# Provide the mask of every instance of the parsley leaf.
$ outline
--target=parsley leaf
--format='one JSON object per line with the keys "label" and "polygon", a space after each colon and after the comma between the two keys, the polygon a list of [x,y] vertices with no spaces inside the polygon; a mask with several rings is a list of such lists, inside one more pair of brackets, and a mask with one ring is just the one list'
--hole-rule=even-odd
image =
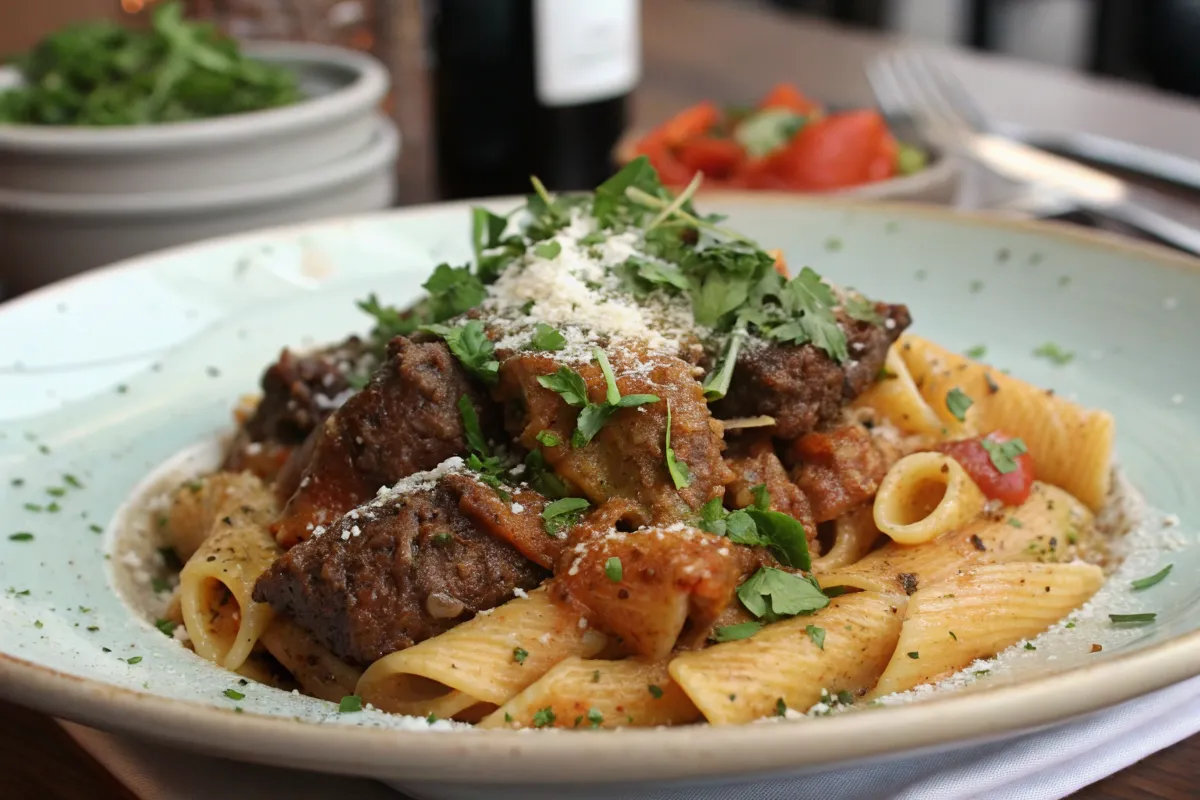
{"label": "parsley leaf", "polygon": [[771,567],[762,567],[737,589],[738,597],[746,608],[756,617],[772,620],[818,610],[829,604],[829,598],[805,578]]}
{"label": "parsley leaf", "polygon": [[681,490],[690,485],[691,481],[690,471],[686,462],[677,459],[674,450],[671,446],[671,432],[672,416],[671,407],[669,399],[666,404],[666,425],[664,449],[667,468],[676,490]]}
{"label": "parsley leaf", "polygon": [[[805,267],[798,276],[786,285],[786,293],[793,313],[801,313],[798,324],[803,334],[803,341],[811,342],[839,363],[846,361],[848,354],[845,333],[838,324],[832,310],[838,302],[832,290],[813,269]],[[792,333],[787,337],[799,345],[801,336]],[[773,334],[773,338],[783,338]]]}
{"label": "parsley leaf", "polygon": [[437,324],[424,325],[421,329],[443,337],[451,351],[469,373],[489,384],[494,385],[498,380],[499,363],[495,357],[494,345],[486,335],[484,324],[481,320],[470,320],[460,327],[452,328]]}
{"label": "parsley leaf", "polygon": [[810,639],[819,649],[824,650],[825,636],[825,629],[810,624],[806,626],[805,631],[808,635]]}
{"label": "parsley leaf", "polygon": [[749,621],[732,625],[718,627],[714,629],[710,638],[714,641],[719,643],[739,640],[751,637],[763,628],[763,623],[755,621]]}
{"label": "parsley leaf", "polygon": [[967,412],[973,404],[972,399],[958,387],[954,387],[948,393],[945,399],[946,407],[954,418],[960,421],[965,421]]}
{"label": "parsley leaf", "polygon": [[529,655],[528,651],[520,647],[515,647],[513,650],[513,661],[521,666],[525,662]]}
{"label": "parsley leaf", "polygon": [[623,568],[622,563],[619,557],[614,556],[607,559],[604,566],[605,575],[611,581],[617,583],[623,579]]}
{"label": "parsley leaf", "polygon": [[577,522],[584,511],[590,507],[590,502],[584,498],[572,497],[565,497],[548,504],[541,513],[544,526],[548,534],[554,536]]}
{"label": "parsley leaf", "polygon": [[482,302],[486,295],[486,291],[481,281],[471,273],[469,266],[453,267],[443,263],[438,266],[423,286],[429,294],[409,310],[402,312],[392,307],[382,305],[373,293],[367,299],[358,302],[358,307],[376,319],[376,325],[372,333],[372,338],[377,348],[382,349],[394,336],[411,334],[424,325],[440,323],[464,313]]}
{"label": "parsley leaf", "polygon": [[566,366],[560,366],[556,372],[550,375],[538,376],[537,381],[543,387],[558,393],[567,404],[574,407],[583,407],[589,403],[586,383],[580,374]]}
{"label": "parsley leaf", "polygon": [[758,510],[765,511],[770,510],[770,504],[771,500],[769,491],[765,483],[756,485],[751,487],[751,493],[755,497],[753,507]]}
{"label": "parsley leaf", "polygon": [[159,618],[155,622],[155,627],[167,636],[172,636],[177,626],[176,623],[168,619]]}
{"label": "parsley leaf", "polygon": [[613,270],[618,279],[623,290],[638,297],[644,297],[659,289],[670,291],[675,290],[689,291],[691,284],[679,267],[673,264],[631,257]]}
{"label": "parsley leaf", "polygon": [[587,713],[586,717],[592,728],[599,728],[604,719],[603,713],[599,709],[592,707]]}
{"label": "parsley leaf", "polygon": [[558,331],[546,323],[538,322],[529,344],[530,349],[538,351],[560,351],[566,346],[566,338]]}
{"label": "parsley leaf", "polygon": [[483,457],[490,457],[490,451],[480,425],[475,407],[469,395],[464,394],[459,399],[457,404],[459,409],[464,431],[464,436],[469,449]]}
{"label": "parsley leaf", "polygon": [[781,512],[751,508],[744,511],[754,522],[760,536],[770,542],[770,547],[785,565],[799,569],[808,570],[812,567],[807,545],[807,536],[802,523],[790,516]]}
{"label": "parsley leaf", "polygon": [[34,539],[34,534],[29,532],[18,532],[9,535],[8,539],[11,541],[30,541]]}
{"label": "parsley leaf", "polygon": [[530,451],[526,456],[524,463],[528,472],[528,482],[538,492],[549,498],[563,498],[571,495],[571,490],[565,481],[556,475],[546,462],[543,451],[535,449]]}
{"label": "parsley leaf", "polygon": [[239,701],[245,698],[245,694],[233,689],[226,689],[223,693],[224,696],[232,700]]}
{"label": "parsley leaf", "polygon": [[484,260],[484,251],[500,246],[501,239],[508,222],[507,218],[493,213],[483,207],[472,207],[472,242],[477,264]]}
{"label": "parsley leaf", "polygon": [[1150,576],[1132,581],[1130,586],[1135,590],[1140,591],[1151,587],[1157,584],[1167,577],[1173,568],[1173,564],[1169,564],[1156,573]]}
{"label": "parsley leaf", "polygon": [[659,402],[659,398],[655,395],[643,394],[621,396],[610,365],[603,350],[597,346],[593,351],[593,356],[600,366],[606,382],[606,397],[604,403],[592,403],[588,398],[586,382],[578,373],[562,365],[553,375],[537,377],[539,384],[558,393],[569,405],[582,408],[576,423],[576,428],[572,436],[572,447],[579,448],[587,445],[603,427],[611,416],[620,408],[626,408]]}
{"label": "parsley leaf", "polygon": [[545,447],[554,447],[559,446],[563,443],[556,434],[549,430],[542,430],[535,437],[536,441]]}
{"label": "parsley leaf", "polygon": [[548,706],[537,710],[533,715],[532,720],[534,728],[541,728],[553,725],[556,720],[556,716],[552,707]]}
{"label": "parsley leaf", "polygon": [[1002,474],[1007,474],[1015,471],[1018,467],[1016,460],[1019,456],[1028,452],[1027,447],[1021,438],[1016,438],[1003,442],[997,442],[986,437],[980,440],[980,444],[987,452],[993,466]]}
{"label": "parsley leaf", "polygon": [[341,700],[338,709],[340,713],[353,713],[360,712],[363,707],[362,697],[358,695],[346,695]]}

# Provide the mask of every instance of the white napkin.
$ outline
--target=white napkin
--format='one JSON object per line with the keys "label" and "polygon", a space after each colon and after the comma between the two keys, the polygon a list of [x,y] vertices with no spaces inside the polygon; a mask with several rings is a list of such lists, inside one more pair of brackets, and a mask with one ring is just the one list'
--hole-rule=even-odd
{"label": "white napkin", "polygon": [[[957,800],[965,797],[986,800],[1033,800],[1060,798],[1128,766],[1150,754],[1200,732],[1200,677],[1070,723],[1007,741],[793,777],[751,782],[690,784],[686,786],[537,786],[503,787],[492,784],[462,785],[398,782],[397,787],[415,800],[546,800],[570,797],[574,800],[763,800],[783,798],[825,797],[852,800]],[[316,800],[335,797],[341,800],[403,800],[402,796],[372,781],[243,764],[189,754],[63,722],[68,733],[142,800],[187,800],[198,797],[220,797],[224,800]]]}

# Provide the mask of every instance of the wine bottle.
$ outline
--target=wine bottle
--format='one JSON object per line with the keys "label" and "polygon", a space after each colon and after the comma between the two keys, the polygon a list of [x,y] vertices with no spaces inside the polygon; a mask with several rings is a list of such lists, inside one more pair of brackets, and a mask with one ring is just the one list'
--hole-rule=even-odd
{"label": "wine bottle", "polygon": [[640,75],[640,1],[632,0],[436,0],[432,4],[433,105],[440,193],[446,198],[457,198],[528,192],[530,175],[536,175],[552,190],[591,189],[613,172],[612,150],[625,128],[627,100]]}

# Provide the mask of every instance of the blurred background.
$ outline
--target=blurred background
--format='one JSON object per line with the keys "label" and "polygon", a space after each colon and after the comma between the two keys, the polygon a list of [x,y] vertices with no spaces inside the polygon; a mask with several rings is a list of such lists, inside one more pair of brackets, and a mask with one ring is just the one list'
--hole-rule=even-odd
{"label": "blurred background", "polygon": [[[154,138],[130,139],[116,126],[93,129],[99,138],[122,139],[126,161],[103,161],[119,148],[89,144],[87,131],[6,123],[0,103],[0,236],[10,245],[8,265],[0,265],[0,290],[13,294],[128,255],[231,231],[418,202],[522,192],[535,172],[553,189],[589,188],[634,154],[645,154],[679,186],[701,170],[708,186],[806,191],[848,191],[866,196],[991,208],[1008,202],[943,155],[939,142],[892,127],[860,160],[863,172],[798,164],[803,159],[838,162],[872,123],[838,115],[877,107],[881,100],[866,78],[868,63],[901,44],[945,54],[993,129],[1106,168],[1132,182],[1193,205],[1200,178],[1200,0],[531,0],[172,0],[189,21],[202,21],[250,45],[261,40],[319,43],[371,55],[385,69],[381,98],[355,119],[329,120],[326,141],[296,139],[306,122],[260,136],[253,146],[205,134],[205,150],[173,151]],[[0,57],[16,57],[75,23],[105,21],[137,30],[153,29],[152,12],[169,0],[3,0],[0,4]],[[301,91],[318,97],[347,89],[326,55],[290,51],[270,57],[299,74]],[[41,50],[48,59],[86,74],[72,43]],[[0,93],[21,81],[18,63],[0,72]],[[759,166],[790,147],[792,162],[765,172]],[[1035,216],[1072,214],[1070,202],[1036,208]],[[696,128],[687,144],[678,138],[689,124]],[[818,128],[839,128],[817,143]]]}

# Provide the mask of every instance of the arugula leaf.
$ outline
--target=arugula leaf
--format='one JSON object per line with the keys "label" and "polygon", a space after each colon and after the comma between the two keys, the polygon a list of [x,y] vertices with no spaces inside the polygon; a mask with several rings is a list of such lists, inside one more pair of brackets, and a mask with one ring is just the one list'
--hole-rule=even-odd
{"label": "arugula leaf", "polygon": [[945,401],[947,410],[959,421],[965,421],[967,412],[974,402],[967,394],[957,387],[953,387],[946,396]]}
{"label": "arugula leaf", "polygon": [[811,569],[811,561],[807,545],[807,538],[804,527],[799,521],[788,515],[781,512],[754,508],[745,510],[755,524],[760,536],[770,542],[770,546],[782,563],[793,568],[807,570]]}
{"label": "arugula leaf", "polygon": [[586,499],[577,497],[564,497],[547,505],[541,514],[546,532],[552,536],[556,536],[563,530],[575,524],[580,518],[585,510],[590,507],[590,503]]}
{"label": "arugula leaf", "polygon": [[738,355],[741,345],[747,334],[745,328],[736,328],[731,335],[723,357],[718,367],[707,375],[702,385],[705,399],[710,402],[723,398],[728,392],[736,365]]}
{"label": "arugula leaf", "polygon": [[487,338],[483,322],[479,320],[471,320],[456,329],[436,324],[422,326],[421,330],[436,334],[444,338],[450,350],[469,373],[489,384],[495,384],[498,380],[499,363],[494,356],[494,344]]}
{"label": "arugula leaf", "polygon": [[541,376],[537,378],[539,384],[543,387],[558,393],[567,404],[574,407],[583,407],[589,403],[586,383],[579,373],[565,366],[560,366],[556,372],[550,375]]}
{"label": "arugula leaf", "polygon": [[1173,564],[1169,564],[1153,575],[1144,578],[1133,580],[1131,583],[1132,590],[1139,591],[1152,587],[1166,578],[1173,568]]}
{"label": "arugula leaf", "polygon": [[1016,458],[1028,452],[1027,447],[1021,438],[1016,438],[1003,442],[997,442],[986,437],[980,440],[980,444],[989,455],[992,465],[1002,474],[1009,474],[1018,468]]}
{"label": "arugula leaf", "polygon": [[806,123],[805,117],[787,108],[766,108],[750,114],[741,120],[733,132],[733,137],[752,158],[759,158],[785,146]]}
{"label": "arugula leaf", "polygon": [[566,346],[566,338],[558,331],[546,323],[538,322],[529,344],[531,349],[538,351],[560,351]]}
{"label": "arugula leaf", "polygon": [[718,627],[714,629],[710,637],[714,641],[718,643],[734,641],[750,638],[764,627],[763,623],[755,621],[748,621],[731,625]]}
{"label": "arugula leaf", "polygon": [[806,579],[772,567],[762,567],[737,589],[737,594],[744,606],[756,617],[770,621],[784,617],[810,613],[828,605],[830,599]]}
{"label": "arugula leaf", "polygon": [[666,425],[664,449],[667,468],[676,490],[681,490],[690,485],[691,481],[690,471],[686,462],[677,459],[671,444],[671,435],[672,413],[669,399],[666,404]]}

